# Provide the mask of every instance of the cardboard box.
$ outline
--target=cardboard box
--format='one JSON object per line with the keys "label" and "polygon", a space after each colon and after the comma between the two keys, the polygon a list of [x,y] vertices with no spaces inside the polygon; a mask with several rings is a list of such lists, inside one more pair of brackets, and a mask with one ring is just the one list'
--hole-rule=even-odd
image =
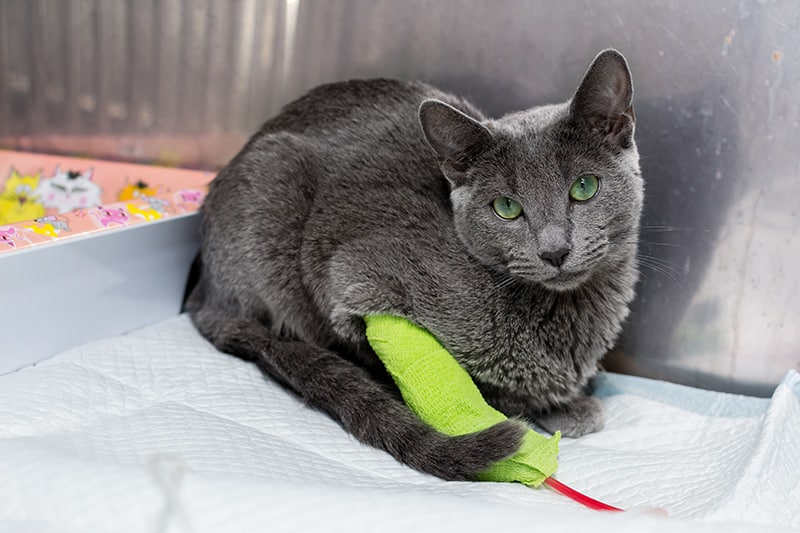
{"label": "cardboard box", "polygon": [[0,374],[7,373],[93,339],[121,334],[178,313],[189,267],[198,248],[199,209],[213,173],[16,152],[0,151],[0,330]]}

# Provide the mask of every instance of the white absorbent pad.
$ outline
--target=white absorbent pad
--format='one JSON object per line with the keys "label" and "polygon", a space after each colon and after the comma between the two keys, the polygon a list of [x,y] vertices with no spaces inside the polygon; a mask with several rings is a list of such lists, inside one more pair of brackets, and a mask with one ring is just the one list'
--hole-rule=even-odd
{"label": "white absorbent pad", "polygon": [[447,482],[411,470],[383,452],[360,444],[330,419],[261,375],[254,366],[216,351],[197,333],[186,316],[178,316],[127,335],[83,345],[30,368],[0,377],[0,531],[116,532],[375,531],[557,531],[719,531],[724,533],[800,528],[800,375],[791,371],[769,400],[703,391],[656,381],[610,374],[602,376],[597,392],[608,412],[605,430],[582,438],[561,440],[559,480],[605,502],[625,508],[661,507],[669,512],[668,520],[640,513],[600,513],[587,510],[549,489],[532,489],[518,484]]}

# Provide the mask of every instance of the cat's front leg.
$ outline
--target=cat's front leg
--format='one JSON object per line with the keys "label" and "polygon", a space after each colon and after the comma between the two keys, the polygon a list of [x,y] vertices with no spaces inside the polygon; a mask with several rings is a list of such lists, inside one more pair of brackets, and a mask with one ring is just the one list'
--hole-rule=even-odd
{"label": "cat's front leg", "polygon": [[550,432],[560,431],[564,437],[578,437],[601,430],[604,426],[605,418],[603,407],[599,400],[591,396],[580,395],[568,403],[558,405],[544,412],[532,413],[535,422]]}
{"label": "cat's front leg", "polygon": [[552,433],[559,431],[566,437],[578,437],[601,430],[605,420],[602,404],[595,398],[585,393],[580,394],[568,402],[561,403],[545,409],[541,408],[541,403],[535,402],[529,397],[525,395],[511,393],[502,388],[484,384],[477,384],[488,403],[509,417],[522,417]]}

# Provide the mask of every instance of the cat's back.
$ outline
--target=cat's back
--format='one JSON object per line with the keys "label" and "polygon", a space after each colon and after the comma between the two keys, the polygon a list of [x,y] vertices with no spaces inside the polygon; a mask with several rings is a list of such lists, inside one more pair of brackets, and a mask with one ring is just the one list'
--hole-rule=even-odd
{"label": "cat's back", "polygon": [[370,182],[394,181],[394,176],[385,170],[401,167],[427,181],[440,179],[433,152],[424,140],[418,117],[419,106],[424,100],[432,98],[444,101],[477,118],[483,118],[481,113],[466,101],[422,82],[385,79],[339,81],[319,86],[283,107],[279,114],[268,120],[212,182],[207,200],[215,210],[216,204],[239,205],[244,198],[260,197],[268,191],[292,197],[302,194],[307,201],[313,199],[323,188],[332,192]]}
{"label": "cat's back", "polygon": [[[390,131],[419,133],[420,129],[417,114],[419,106],[425,99],[434,98],[445,101],[474,116],[480,116],[480,112],[462,99],[439,90],[423,82],[379,78],[363,80],[351,80],[320,85],[284,107],[279,114],[265,123],[257,136],[283,132],[309,136],[323,136],[328,143],[339,138],[349,138],[360,141],[376,140],[376,136],[363,135],[368,132],[377,133]],[[414,135],[414,140],[422,140],[422,135]]]}
{"label": "cat's back", "polygon": [[[449,189],[436,161],[435,155],[426,142],[419,121],[419,107],[423,101],[433,98],[443,101],[479,119],[484,116],[467,101],[422,82],[385,79],[341,81],[319,86],[284,107],[279,114],[267,121],[242,150],[218,175],[212,183],[206,200],[207,212],[217,214],[206,219],[207,234],[219,233],[227,238],[234,233],[240,234],[234,240],[247,240],[252,232],[259,232],[262,241],[289,234],[307,242],[320,242],[323,247],[330,247],[369,231],[387,217],[409,218],[411,209],[427,215],[431,213],[430,204],[438,211],[447,203]],[[246,227],[242,220],[269,221],[269,226]],[[321,251],[316,259],[324,260],[327,254]],[[240,216],[224,215],[234,211]]]}

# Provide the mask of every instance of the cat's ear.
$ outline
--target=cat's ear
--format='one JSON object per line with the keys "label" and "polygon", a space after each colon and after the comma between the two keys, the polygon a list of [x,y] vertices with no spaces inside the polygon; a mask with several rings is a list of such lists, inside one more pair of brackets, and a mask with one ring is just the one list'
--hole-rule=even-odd
{"label": "cat's ear", "polygon": [[632,104],[633,92],[632,78],[626,59],[617,50],[609,49],[598,54],[587,71],[570,105],[570,116],[593,134],[602,136],[605,140],[626,148],[631,145],[635,123],[635,117]]}
{"label": "cat's ear", "polygon": [[463,185],[465,180],[465,174],[474,158],[486,150],[492,143],[494,139],[489,129],[476,120],[453,107],[439,100],[430,99],[423,102],[419,109],[419,118],[425,138],[436,153],[443,171],[447,178],[456,186]]}
{"label": "cat's ear", "polygon": [[93,167],[91,167],[82,175],[88,180],[92,180],[93,176],[93,171],[94,173]]}

